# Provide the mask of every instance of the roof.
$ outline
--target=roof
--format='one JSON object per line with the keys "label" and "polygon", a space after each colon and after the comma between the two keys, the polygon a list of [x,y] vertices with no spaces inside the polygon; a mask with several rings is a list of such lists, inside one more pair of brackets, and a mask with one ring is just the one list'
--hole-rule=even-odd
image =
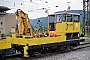
{"label": "roof", "polygon": [[81,15],[77,13],[70,13],[66,12],[63,12],[59,13],[54,13],[49,15],[55,15],[66,14],[78,15]]}
{"label": "roof", "polygon": [[0,15],[5,15],[7,13],[3,12],[0,12]]}
{"label": "roof", "polygon": [[0,12],[2,12],[7,11],[12,9],[9,8],[4,6],[0,6]]}

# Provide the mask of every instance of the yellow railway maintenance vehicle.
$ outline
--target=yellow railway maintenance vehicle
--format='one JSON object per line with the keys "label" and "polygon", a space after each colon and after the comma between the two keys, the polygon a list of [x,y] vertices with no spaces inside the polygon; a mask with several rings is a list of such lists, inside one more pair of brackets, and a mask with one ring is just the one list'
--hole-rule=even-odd
{"label": "yellow railway maintenance vehicle", "polygon": [[[72,49],[76,46],[80,44],[80,42],[83,42],[84,40],[85,39],[80,39],[80,14],[72,13],[65,12],[61,13],[57,13],[49,15],[48,16],[48,34],[45,34],[48,36],[36,37],[33,35],[34,36],[25,35],[21,34],[23,35],[18,35],[21,37],[17,37],[17,34],[13,34],[12,37],[12,45],[14,49],[15,47],[15,50],[22,53],[24,57],[28,57],[34,55],[38,55],[44,52],[45,51],[50,51],[54,50],[53,51],[57,49],[60,50]],[[22,20],[24,19],[23,16],[21,17],[18,16],[18,19],[19,17],[21,21]]]}
{"label": "yellow railway maintenance vehicle", "polygon": [[10,37],[2,37],[1,32],[0,34],[0,58],[1,60],[7,56],[14,54],[15,52],[12,47],[11,42],[12,38]]}

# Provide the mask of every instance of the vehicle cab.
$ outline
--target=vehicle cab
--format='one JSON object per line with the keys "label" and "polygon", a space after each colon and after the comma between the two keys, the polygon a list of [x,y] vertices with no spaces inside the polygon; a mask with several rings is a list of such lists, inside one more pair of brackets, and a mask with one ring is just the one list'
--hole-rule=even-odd
{"label": "vehicle cab", "polygon": [[64,36],[65,34],[66,38],[66,39],[77,38],[79,38],[80,28],[80,14],[72,13],[65,12],[61,13],[57,13],[49,15],[48,16],[48,32],[50,33],[54,33],[59,35],[63,35]]}

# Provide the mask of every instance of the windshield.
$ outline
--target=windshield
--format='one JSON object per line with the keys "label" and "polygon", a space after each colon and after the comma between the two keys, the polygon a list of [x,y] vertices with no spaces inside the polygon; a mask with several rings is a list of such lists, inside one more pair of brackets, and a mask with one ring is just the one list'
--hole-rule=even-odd
{"label": "windshield", "polygon": [[55,15],[50,15],[50,23],[54,23]]}

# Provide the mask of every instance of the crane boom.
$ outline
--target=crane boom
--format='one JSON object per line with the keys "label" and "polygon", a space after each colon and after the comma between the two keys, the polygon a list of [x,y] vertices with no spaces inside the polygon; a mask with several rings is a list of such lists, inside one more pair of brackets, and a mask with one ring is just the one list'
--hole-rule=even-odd
{"label": "crane boom", "polygon": [[19,35],[26,35],[33,36],[33,32],[32,27],[30,23],[30,18],[29,20],[28,14],[24,13],[21,9],[17,9],[16,13],[15,13],[17,18],[18,24],[18,29]]}

